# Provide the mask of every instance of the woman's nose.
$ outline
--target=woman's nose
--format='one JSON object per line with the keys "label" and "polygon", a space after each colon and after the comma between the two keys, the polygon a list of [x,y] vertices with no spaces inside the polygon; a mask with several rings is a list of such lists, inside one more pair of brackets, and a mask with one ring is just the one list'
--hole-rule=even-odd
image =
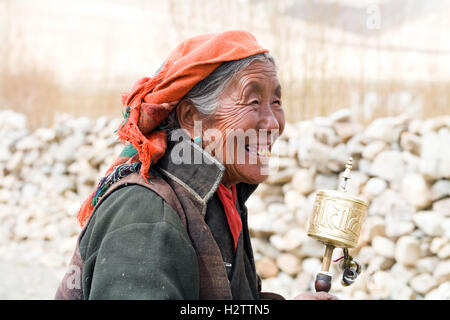
{"label": "woman's nose", "polygon": [[265,105],[260,108],[260,119],[258,125],[258,129],[265,129],[269,131],[272,130],[278,130],[280,129],[280,125],[277,118],[274,113],[270,106],[271,105]]}

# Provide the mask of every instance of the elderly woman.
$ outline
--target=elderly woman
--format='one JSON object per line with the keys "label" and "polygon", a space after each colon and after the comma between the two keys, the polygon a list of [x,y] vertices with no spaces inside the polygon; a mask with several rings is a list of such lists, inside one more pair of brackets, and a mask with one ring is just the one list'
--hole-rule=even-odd
{"label": "elderly woman", "polygon": [[[121,155],[112,165],[93,193],[84,203],[78,216],[82,229],[70,267],[56,293],[57,299],[283,299],[278,294],[261,292],[261,282],[256,272],[248,228],[245,202],[258,185],[267,178],[267,162],[274,139],[283,132],[285,121],[281,101],[281,90],[273,59],[247,31],[232,31],[223,33],[198,36],[184,41],[170,55],[153,78],[142,78],[122,99],[125,109],[125,120],[118,129],[118,137],[127,144]],[[305,299],[334,299],[332,295],[308,293],[297,297]]]}

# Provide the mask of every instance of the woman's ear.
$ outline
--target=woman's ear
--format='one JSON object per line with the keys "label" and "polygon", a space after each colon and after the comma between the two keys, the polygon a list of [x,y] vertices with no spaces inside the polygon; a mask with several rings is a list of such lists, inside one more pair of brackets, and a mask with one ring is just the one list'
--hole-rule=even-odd
{"label": "woman's ear", "polygon": [[182,99],[176,108],[177,119],[180,126],[183,129],[192,137],[194,136],[194,129],[195,119],[196,121],[198,116],[197,113],[198,113],[196,109],[190,101]]}

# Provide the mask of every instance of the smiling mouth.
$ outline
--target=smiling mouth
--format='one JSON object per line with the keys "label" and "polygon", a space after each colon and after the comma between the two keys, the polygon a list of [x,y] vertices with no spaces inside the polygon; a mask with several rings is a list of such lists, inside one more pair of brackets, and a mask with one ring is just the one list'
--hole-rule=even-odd
{"label": "smiling mouth", "polygon": [[247,145],[246,144],[245,149],[250,155],[255,155],[259,157],[270,157],[271,155],[270,147],[269,146],[251,145]]}

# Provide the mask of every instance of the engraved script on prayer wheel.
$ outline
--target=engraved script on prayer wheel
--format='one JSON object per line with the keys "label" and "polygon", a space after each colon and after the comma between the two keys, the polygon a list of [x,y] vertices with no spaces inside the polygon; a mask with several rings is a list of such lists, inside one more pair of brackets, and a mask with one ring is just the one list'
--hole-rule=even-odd
{"label": "engraved script on prayer wheel", "polygon": [[357,246],[363,221],[367,207],[367,203],[358,198],[339,191],[329,190],[320,190],[316,193],[316,197],[313,208],[308,231],[308,235],[317,239],[325,244],[331,245],[335,247],[346,248],[353,248]]}

